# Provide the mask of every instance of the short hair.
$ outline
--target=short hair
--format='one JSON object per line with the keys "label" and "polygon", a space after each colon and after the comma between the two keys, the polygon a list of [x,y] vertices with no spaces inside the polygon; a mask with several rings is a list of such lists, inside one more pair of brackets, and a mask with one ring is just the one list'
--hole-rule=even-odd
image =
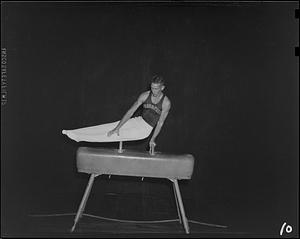
{"label": "short hair", "polygon": [[163,77],[158,75],[154,75],[152,78],[151,83],[160,84],[164,85],[165,83]]}

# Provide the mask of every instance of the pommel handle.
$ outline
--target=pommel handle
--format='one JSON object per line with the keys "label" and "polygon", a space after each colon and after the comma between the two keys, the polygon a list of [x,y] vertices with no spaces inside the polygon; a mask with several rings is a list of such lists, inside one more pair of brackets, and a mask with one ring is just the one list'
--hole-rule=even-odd
{"label": "pommel handle", "polygon": [[155,145],[151,145],[150,148],[149,153],[150,151],[150,155],[154,155],[155,154],[154,147],[155,149]]}

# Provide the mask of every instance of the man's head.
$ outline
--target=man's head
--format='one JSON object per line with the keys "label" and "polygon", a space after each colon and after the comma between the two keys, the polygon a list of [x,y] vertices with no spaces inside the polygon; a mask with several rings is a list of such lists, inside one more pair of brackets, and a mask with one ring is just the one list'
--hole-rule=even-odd
{"label": "man's head", "polygon": [[165,87],[163,77],[156,75],[152,77],[151,86],[151,91],[152,93],[155,97],[160,95],[162,91],[163,91]]}

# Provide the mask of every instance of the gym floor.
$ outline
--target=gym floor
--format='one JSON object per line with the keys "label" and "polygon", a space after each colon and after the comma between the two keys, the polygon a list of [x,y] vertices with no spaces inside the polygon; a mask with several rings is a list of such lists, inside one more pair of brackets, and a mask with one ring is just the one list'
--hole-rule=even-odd
{"label": "gym floor", "polygon": [[[267,218],[255,218],[255,213],[251,214],[246,208],[237,210],[238,206],[232,207],[227,203],[221,204],[217,202],[207,201],[204,196],[202,201],[196,202],[191,198],[187,198],[181,189],[186,215],[189,221],[190,235],[186,235],[183,227],[178,220],[177,211],[171,184],[168,180],[161,179],[153,180],[146,177],[142,183],[139,178],[114,176],[109,179],[107,175],[103,175],[94,184],[83,215],[72,234],[70,231],[82,196],[86,185],[77,186],[83,191],[76,193],[64,192],[56,193],[47,191],[34,194],[29,198],[24,199],[24,205],[20,204],[10,216],[10,221],[16,223],[10,223],[11,228],[8,233],[9,236],[36,237],[130,237],[239,237],[252,237],[256,234],[269,237],[270,228],[263,229],[262,225]],[[123,190],[110,191],[109,187],[120,183]],[[136,193],[126,189],[136,183],[141,187],[136,187]],[[154,187],[161,189],[161,194],[155,193]],[[89,179],[86,174],[86,184]],[[178,182],[180,186],[184,182]],[[195,209],[193,205],[198,205]],[[10,229],[7,225],[6,229]]]}

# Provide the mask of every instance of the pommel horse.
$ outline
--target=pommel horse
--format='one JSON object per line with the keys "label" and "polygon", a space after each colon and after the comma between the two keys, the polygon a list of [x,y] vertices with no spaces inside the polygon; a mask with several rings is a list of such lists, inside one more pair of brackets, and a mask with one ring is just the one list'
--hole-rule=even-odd
{"label": "pommel horse", "polygon": [[194,165],[194,158],[191,154],[179,155],[162,154],[160,153],[154,152],[154,148],[150,149],[150,153],[122,149],[122,142],[120,142],[119,149],[90,148],[88,147],[78,147],[76,158],[78,172],[86,173],[90,174],[89,181],[77,212],[71,232],[75,230],[76,225],[81,217],[85,208],[89,196],[95,177],[103,174],[112,175],[132,176],[139,177],[165,178],[170,180],[173,184],[173,187],[178,215],[180,224],[183,224],[186,234],[189,234],[189,228],[188,221],[185,214],[183,203],[178,184],[178,180],[183,179],[191,179]]}

